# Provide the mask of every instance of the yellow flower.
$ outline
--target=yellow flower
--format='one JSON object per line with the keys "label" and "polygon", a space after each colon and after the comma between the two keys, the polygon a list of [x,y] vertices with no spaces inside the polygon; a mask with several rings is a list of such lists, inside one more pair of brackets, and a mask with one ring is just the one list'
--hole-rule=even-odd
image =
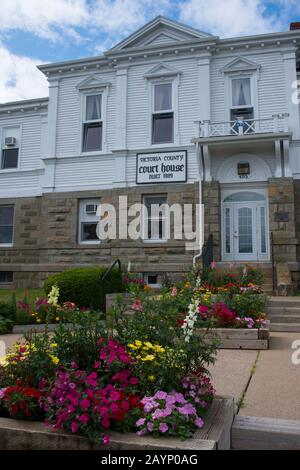
{"label": "yellow flower", "polygon": [[137,347],[141,347],[142,346],[142,342],[139,340],[135,340],[135,344]]}
{"label": "yellow flower", "polygon": [[54,343],[50,344],[51,347],[54,348],[58,347],[57,343]]}
{"label": "yellow flower", "polygon": [[155,377],[156,376],[152,375],[148,377],[149,381],[154,382],[155,381]]}
{"label": "yellow flower", "polygon": [[144,344],[149,350],[149,348],[153,348],[153,347],[152,343],[148,342],[144,342]]}
{"label": "yellow flower", "polygon": [[134,350],[137,350],[138,349],[137,346],[133,345],[135,344],[130,343],[129,345],[128,343],[128,347]]}
{"label": "yellow flower", "polygon": [[41,320],[37,318],[36,321],[37,323],[41,323]]}
{"label": "yellow flower", "polygon": [[57,321],[60,321],[60,317],[56,317],[55,320],[55,321],[59,322]]}
{"label": "yellow flower", "polygon": [[57,356],[49,355],[50,359],[51,359],[53,364],[56,365],[59,363],[59,358],[55,357]]}
{"label": "yellow flower", "polygon": [[148,355],[146,356],[140,360],[144,361],[152,361],[156,358],[155,357],[154,355]]}
{"label": "yellow flower", "polygon": [[164,353],[165,351],[165,350],[162,346],[158,345],[156,345],[155,348],[156,352],[160,353]]}

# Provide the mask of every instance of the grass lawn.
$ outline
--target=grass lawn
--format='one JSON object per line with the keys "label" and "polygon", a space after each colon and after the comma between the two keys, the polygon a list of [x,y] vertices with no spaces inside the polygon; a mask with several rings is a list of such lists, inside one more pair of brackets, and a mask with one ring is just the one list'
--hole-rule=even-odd
{"label": "grass lawn", "polygon": [[[16,292],[16,301],[23,300],[26,295],[27,301],[30,305],[33,305],[37,297],[45,297],[45,293],[44,293],[43,289],[17,289]],[[12,290],[10,289],[0,289],[0,301],[11,301],[12,297]]]}

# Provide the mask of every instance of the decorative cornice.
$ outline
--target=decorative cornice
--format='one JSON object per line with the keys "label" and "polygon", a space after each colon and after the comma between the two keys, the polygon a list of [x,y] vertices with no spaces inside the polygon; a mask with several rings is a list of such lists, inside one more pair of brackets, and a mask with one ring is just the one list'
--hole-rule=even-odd
{"label": "decorative cornice", "polygon": [[164,63],[161,62],[150,69],[144,76],[144,78],[149,79],[151,79],[163,77],[167,77],[176,76],[182,74],[182,71],[180,71],[172,67],[168,64]]}
{"label": "decorative cornice", "polygon": [[92,75],[77,83],[76,88],[80,91],[86,91],[94,89],[105,88],[111,86],[111,82],[105,82],[93,75]]}
{"label": "decorative cornice", "polygon": [[5,104],[0,104],[0,114],[10,114],[20,112],[40,112],[48,108],[49,97],[44,98],[28,100],[13,102],[3,103]]}

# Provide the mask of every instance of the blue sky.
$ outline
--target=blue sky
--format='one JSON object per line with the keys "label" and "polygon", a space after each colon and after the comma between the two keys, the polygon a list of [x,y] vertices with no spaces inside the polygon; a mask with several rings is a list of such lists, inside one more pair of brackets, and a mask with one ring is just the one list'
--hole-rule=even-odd
{"label": "blue sky", "polygon": [[36,69],[36,63],[53,62],[100,54],[134,31],[157,15],[161,14],[221,37],[227,37],[287,30],[291,21],[300,21],[300,4],[299,0],[140,0],[0,0],[0,102],[24,99],[47,95],[47,84],[45,79]]}

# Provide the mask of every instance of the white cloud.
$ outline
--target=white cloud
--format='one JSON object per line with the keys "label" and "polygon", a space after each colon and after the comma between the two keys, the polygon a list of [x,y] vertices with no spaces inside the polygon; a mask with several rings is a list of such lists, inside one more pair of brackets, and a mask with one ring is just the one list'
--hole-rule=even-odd
{"label": "white cloud", "polygon": [[255,34],[266,33],[273,31],[278,31],[282,28],[282,24],[276,16],[266,13],[265,4],[260,0],[226,0],[226,3],[222,0],[187,0],[180,5],[180,17],[181,21],[186,22],[203,30],[222,37],[230,37]]}
{"label": "white cloud", "polygon": [[13,30],[20,30],[30,32],[40,37],[54,40],[58,40],[63,33],[70,34],[78,38],[74,26],[83,25],[88,21],[89,15],[87,8],[87,2],[84,0],[6,0],[0,0],[1,22],[1,32]]}
{"label": "white cloud", "polygon": [[36,63],[41,63],[41,61],[26,57],[17,56],[13,54],[5,47],[0,42],[0,103],[33,98],[43,97],[48,95],[48,86],[46,78],[43,75],[36,67]]}

